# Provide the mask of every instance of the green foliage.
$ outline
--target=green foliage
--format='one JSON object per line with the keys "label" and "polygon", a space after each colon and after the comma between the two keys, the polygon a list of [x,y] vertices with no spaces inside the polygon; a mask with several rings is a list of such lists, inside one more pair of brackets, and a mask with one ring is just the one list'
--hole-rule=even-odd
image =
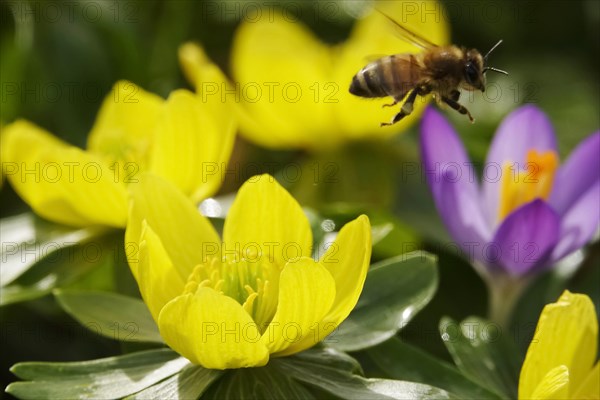
{"label": "green foliage", "polygon": [[61,398],[84,399],[103,398],[107,399],[120,398],[137,392],[166,378],[182,370],[189,362],[172,351],[167,349],[148,351],[91,361],[66,363],[30,362],[16,364],[11,370],[18,378],[29,380],[28,382],[17,382],[8,386],[7,392],[19,398],[25,399],[48,398]]}
{"label": "green foliage", "polygon": [[442,339],[457,366],[465,376],[470,377],[491,390],[507,398],[516,398],[518,383],[518,375],[522,361],[508,332],[503,331],[501,327],[496,324],[479,318],[471,317],[458,324],[449,318],[444,318],[440,323],[440,331]]}
{"label": "green foliage", "polygon": [[468,377],[451,365],[430,355],[423,351],[397,338],[393,338],[381,344],[368,349],[367,353],[373,362],[392,378],[414,382],[430,384],[445,390],[459,398],[488,399],[497,399],[502,398],[476,381]]}
{"label": "green foliage", "polygon": [[85,327],[96,333],[116,340],[127,341],[135,341],[163,343],[156,325],[143,301],[136,299],[112,293],[88,291],[56,290],[55,296],[61,307],[70,315]]}
{"label": "green foliage", "polygon": [[364,288],[356,307],[350,315],[326,341],[328,345],[343,351],[354,351],[369,347],[385,341],[406,325],[431,299],[436,291],[438,282],[436,262],[435,257],[424,252],[416,252],[395,257],[373,265],[368,273]]}

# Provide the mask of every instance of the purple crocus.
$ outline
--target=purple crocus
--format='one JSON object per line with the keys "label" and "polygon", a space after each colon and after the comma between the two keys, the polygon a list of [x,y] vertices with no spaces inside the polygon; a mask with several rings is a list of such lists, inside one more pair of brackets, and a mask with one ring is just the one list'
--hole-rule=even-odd
{"label": "purple crocus", "polygon": [[600,217],[600,131],[594,133],[577,146],[568,159],[560,166],[554,129],[547,116],[538,107],[527,105],[519,108],[506,117],[497,130],[482,170],[481,185],[457,134],[444,117],[432,108],[426,110],[421,127],[421,148],[426,177],[438,210],[452,237],[473,260],[486,277],[504,277],[513,281],[532,275],[549,266],[581,247],[592,238],[598,228]]}

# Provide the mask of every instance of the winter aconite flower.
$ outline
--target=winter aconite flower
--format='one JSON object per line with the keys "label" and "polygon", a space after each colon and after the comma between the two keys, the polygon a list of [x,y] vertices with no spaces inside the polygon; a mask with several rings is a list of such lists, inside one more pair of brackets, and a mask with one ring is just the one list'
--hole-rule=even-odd
{"label": "winter aconite flower", "polygon": [[[423,104],[419,102],[414,113],[393,128],[380,128],[380,123],[389,120],[398,110],[382,109],[382,105],[390,102],[390,98],[371,100],[356,97],[349,93],[349,87],[353,76],[372,59],[386,55],[402,53],[416,53],[422,50],[399,39],[394,26],[381,14],[372,10],[362,19],[357,21],[349,37],[345,42],[335,45],[323,43],[298,19],[270,10],[259,19],[242,23],[234,38],[231,65],[234,82],[228,86],[219,81],[211,83],[205,79],[198,80],[198,72],[207,62],[201,47],[187,43],[180,50],[180,58],[184,72],[199,94],[205,98],[212,96],[226,99],[239,105],[240,133],[250,140],[269,148],[303,148],[314,150],[331,148],[346,141],[376,137],[383,138],[392,136],[413,123],[420,116]],[[446,44],[448,40],[448,28],[444,18],[424,17],[425,9],[434,14],[443,12],[438,1],[411,2],[407,1],[380,1],[374,6],[407,27],[437,44]]]}
{"label": "winter aconite flower", "polygon": [[212,369],[242,368],[265,365],[271,356],[284,356],[302,351],[318,343],[345,319],[356,304],[364,283],[371,253],[370,225],[367,216],[362,216],[343,227],[334,243],[316,261],[311,257],[312,237],[309,222],[297,202],[269,174],[251,178],[240,189],[225,222],[221,240],[209,221],[196,210],[193,204],[170,183],[148,174],[133,191],[131,211],[126,234],[127,243],[139,246],[139,258],[129,253],[130,265],[143,297],[166,343],[173,349],[194,363]]}
{"label": "winter aconite flower", "polygon": [[530,345],[520,374],[519,387],[519,399],[600,399],[600,365],[597,360],[598,348],[598,322],[594,305],[588,296],[581,294],[575,294],[565,291],[556,303],[549,304],[542,311],[533,340]]}
{"label": "winter aconite flower", "polygon": [[441,115],[432,109],[426,110],[421,129],[422,156],[426,177],[437,207],[450,233],[462,248],[478,262],[487,266],[488,272],[505,274],[516,277],[534,273],[578,249],[591,239],[598,227],[600,214],[600,132],[591,135],[577,147],[563,165],[559,165],[558,151],[553,128],[546,115],[535,106],[527,105],[516,110],[506,117],[496,133],[483,168],[483,183],[478,185],[475,172],[455,131]]}
{"label": "winter aconite flower", "polygon": [[124,228],[127,217],[127,187],[137,182],[142,171],[150,171],[171,181],[195,202],[199,201],[215,193],[221,185],[221,171],[230,155],[236,127],[229,106],[219,101],[200,102],[196,95],[184,90],[176,90],[165,100],[129,82],[119,81],[104,101],[88,139],[87,150],[83,150],[62,141],[30,122],[19,120],[3,128],[2,144],[3,170],[16,191],[38,215],[53,221],[74,226],[100,225]]}

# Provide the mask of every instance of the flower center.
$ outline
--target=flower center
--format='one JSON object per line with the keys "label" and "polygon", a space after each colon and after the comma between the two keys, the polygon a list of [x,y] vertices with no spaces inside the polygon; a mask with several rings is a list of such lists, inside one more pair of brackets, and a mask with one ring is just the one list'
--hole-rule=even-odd
{"label": "flower center", "polygon": [[114,172],[115,179],[120,182],[129,183],[136,177],[138,173],[147,169],[148,155],[150,153],[151,141],[149,137],[137,138],[128,137],[121,132],[114,131],[114,136],[105,134],[101,142],[96,144],[91,150],[104,158]]}
{"label": "flower center", "polygon": [[196,266],[190,275],[184,289],[184,293],[195,293],[199,287],[209,287],[237,301],[252,316],[262,334],[274,316],[277,307],[279,283],[279,269],[271,263],[259,261],[250,261],[246,259],[224,259],[221,263],[216,257]]}
{"label": "flower center", "polygon": [[548,151],[541,154],[535,150],[530,150],[527,154],[525,169],[521,169],[515,163],[505,162],[502,169],[501,192],[500,204],[498,214],[498,221],[502,220],[515,209],[537,198],[547,200],[551,192],[553,186],[554,178],[558,165],[558,155],[553,151]]}

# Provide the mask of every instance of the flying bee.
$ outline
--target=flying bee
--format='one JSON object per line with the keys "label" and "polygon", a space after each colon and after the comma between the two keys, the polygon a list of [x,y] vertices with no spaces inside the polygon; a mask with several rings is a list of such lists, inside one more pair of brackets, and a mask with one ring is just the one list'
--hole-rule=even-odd
{"label": "flying bee", "polygon": [[434,44],[399,24],[387,15],[381,13],[395,25],[400,36],[410,43],[423,49],[422,53],[414,54],[404,53],[387,56],[371,62],[359,71],[353,78],[350,87],[350,93],[360,97],[375,98],[391,96],[394,100],[392,104],[384,104],[383,108],[393,106],[406,98],[399,112],[395,115],[390,123],[381,123],[381,126],[391,126],[413,112],[413,104],[417,96],[424,96],[431,93],[438,104],[445,103],[474,122],[472,115],[465,107],[458,102],[460,95],[459,88],[471,91],[485,91],[485,72],[489,70],[508,75],[506,71],[484,65],[491,52],[502,43],[501,39],[483,57],[477,49],[468,49],[454,45],[440,46]]}

